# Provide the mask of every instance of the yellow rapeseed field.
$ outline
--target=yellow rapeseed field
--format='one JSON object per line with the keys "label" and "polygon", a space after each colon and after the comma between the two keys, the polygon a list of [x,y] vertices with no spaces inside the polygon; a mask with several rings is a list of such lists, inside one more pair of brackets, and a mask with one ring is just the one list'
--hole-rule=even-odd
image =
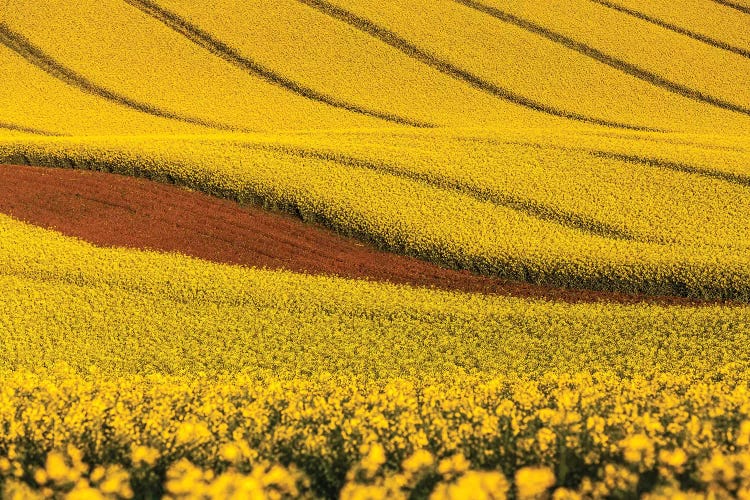
{"label": "yellow rapeseed field", "polygon": [[5,498],[448,498],[750,498],[750,88],[750,4],[742,0],[587,0],[538,2],[519,0],[302,0],[192,2],[184,0],[0,0],[0,169],[3,163],[98,170],[168,182],[239,202],[285,211],[389,250],[457,269],[551,286],[714,300],[704,305],[573,303],[454,292],[210,263],[176,254],[98,247],[0,214],[0,497]]}
{"label": "yellow rapeseed field", "polygon": [[391,497],[431,486],[436,496],[465,488],[524,488],[525,467],[546,471],[562,493],[600,497],[619,492],[629,494],[646,487],[667,496],[681,486],[680,477],[694,477],[694,487],[732,494],[748,487],[746,445],[750,431],[746,346],[750,339],[748,307],[696,307],[576,305],[452,293],[225,266],[177,256],[96,247],[3,217],[1,243],[3,352],[0,367],[4,383],[0,398],[1,447],[8,456],[0,465],[7,493],[26,486],[80,495],[92,488],[127,499],[131,487],[148,488],[166,476],[165,490],[173,495],[257,489],[357,498],[365,491]]}
{"label": "yellow rapeseed field", "polygon": [[706,8],[708,3],[702,0],[681,2],[680,9],[674,9],[672,3],[666,0],[595,0],[597,3],[641,19],[645,19],[654,24],[727,50],[740,55],[750,52],[750,20],[736,16],[736,12],[729,8]]}
{"label": "yellow rapeseed field", "polygon": [[[373,0],[302,0],[330,13],[331,5],[359,18],[370,20],[386,30],[408,40],[421,50],[463,71],[457,78],[479,80],[486,88],[493,86],[563,111],[622,125],[670,130],[702,130],[747,131],[750,110],[747,98],[736,84],[748,78],[744,71],[750,64],[748,60],[664,30],[597,5],[588,0],[548,2],[493,0],[480,2],[473,0],[395,0],[384,2]],[[674,79],[676,84],[693,85],[692,75],[706,75],[691,90],[710,94],[716,88],[710,84],[717,80],[736,93],[731,103],[744,108],[741,112],[728,110],[706,101],[727,95],[720,92],[702,99],[684,97],[685,92],[672,91],[645,78],[638,78],[627,72],[617,63],[605,64],[573,41],[601,51],[607,56],[650,70],[660,77]],[[427,10],[435,15],[420,17],[419,24],[412,21]],[[655,30],[660,37],[657,41],[647,37]],[[634,23],[632,37],[623,38]]]}
{"label": "yellow rapeseed field", "polygon": [[681,295],[702,298],[747,300],[750,295],[750,261],[746,252],[750,223],[748,152],[740,138],[732,146],[674,144],[666,135],[633,147],[628,140],[576,134],[558,136],[537,132],[507,132],[500,141],[485,134],[433,132],[374,132],[237,135],[225,136],[18,139],[0,142],[0,150],[7,162],[102,169],[175,182],[243,202],[255,202],[296,212],[306,219],[320,221],[340,231],[367,239],[385,248],[456,267],[516,279],[581,288]]}

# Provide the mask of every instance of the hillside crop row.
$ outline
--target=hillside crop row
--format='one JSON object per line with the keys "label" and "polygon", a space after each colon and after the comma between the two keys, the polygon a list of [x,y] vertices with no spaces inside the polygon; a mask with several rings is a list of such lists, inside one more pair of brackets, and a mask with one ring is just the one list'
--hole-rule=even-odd
{"label": "hillside crop row", "polygon": [[[203,131],[208,128],[240,131],[411,125],[476,127],[489,126],[555,127],[584,122],[622,129],[737,132],[748,129],[750,108],[738,82],[746,78],[749,59],[589,0],[576,3],[598,27],[616,24],[628,37],[612,39],[606,27],[598,31],[565,13],[563,7],[536,9],[519,1],[503,6],[492,2],[442,0],[438,2],[329,2],[325,0],[285,0],[270,6],[266,2],[218,3],[222,17],[192,2],[139,0],[107,2],[52,3],[44,6],[27,2],[11,2],[1,20],[0,63],[8,67],[0,98],[8,101],[0,110],[0,121],[62,134],[142,132]],[[696,80],[688,74],[700,63],[699,75],[715,75]],[[115,118],[111,127],[94,125],[110,115]],[[674,55],[667,63],[660,57],[665,46]],[[60,113],[68,104],[75,113]],[[152,114],[170,119],[153,121]]]}
{"label": "hillside crop row", "polygon": [[[5,161],[100,169],[167,180],[247,203],[260,203],[296,213],[308,220],[317,220],[341,232],[365,238],[386,249],[485,274],[562,286],[710,298],[747,299],[750,281],[745,249],[750,199],[747,192],[747,174],[735,160],[748,157],[741,140],[729,151],[640,140],[643,157],[630,146],[628,155],[620,152],[629,141],[585,135],[538,136],[533,133],[511,133],[499,144],[469,133],[449,138],[439,132],[422,134],[392,134],[389,147],[378,134],[340,134],[334,139],[306,134],[281,136],[127,139],[40,139],[6,142],[3,148]],[[589,141],[600,145],[590,149]]]}

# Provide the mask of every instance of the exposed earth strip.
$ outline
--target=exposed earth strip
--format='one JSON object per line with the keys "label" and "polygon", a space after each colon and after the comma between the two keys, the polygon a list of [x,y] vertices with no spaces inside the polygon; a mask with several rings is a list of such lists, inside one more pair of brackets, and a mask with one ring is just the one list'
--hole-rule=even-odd
{"label": "exposed earth strip", "polygon": [[171,185],[108,173],[67,169],[0,165],[0,211],[22,221],[61,232],[100,246],[137,248],[180,253],[215,262],[380,281],[449,290],[542,298],[572,302],[603,301],[625,303],[652,302],[663,304],[693,305],[710,303],[679,297],[657,297],[551,287],[476,275],[469,272],[448,269],[416,259],[378,250],[355,239],[344,237],[320,226],[305,223],[289,215],[269,212],[259,207],[249,207]]}

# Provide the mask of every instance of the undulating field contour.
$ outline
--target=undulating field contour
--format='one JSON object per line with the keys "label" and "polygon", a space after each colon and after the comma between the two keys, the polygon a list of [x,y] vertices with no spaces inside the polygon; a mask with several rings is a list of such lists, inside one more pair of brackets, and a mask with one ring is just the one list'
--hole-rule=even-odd
{"label": "undulating field contour", "polygon": [[750,0],[217,0],[0,0],[0,498],[255,498],[430,499],[750,498]]}

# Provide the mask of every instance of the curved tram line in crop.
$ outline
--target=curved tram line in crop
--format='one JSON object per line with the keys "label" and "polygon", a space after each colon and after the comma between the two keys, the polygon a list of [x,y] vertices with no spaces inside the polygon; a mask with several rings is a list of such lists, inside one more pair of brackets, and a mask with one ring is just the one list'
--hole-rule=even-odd
{"label": "curved tram line in crop", "polygon": [[683,97],[741,114],[750,115],[750,108],[727,101],[704,92],[670,80],[650,71],[646,70],[624,60],[614,57],[586,44],[530,21],[474,0],[453,0],[456,2],[476,10],[503,22],[511,24],[527,31],[538,35],[624,73]]}
{"label": "curved tram line in crop", "polygon": [[660,27],[688,37],[706,44],[713,47],[728,51],[746,58],[750,58],[750,51],[727,43],[712,37],[707,36],[671,23],[665,21],[637,10],[606,0],[589,0],[592,2],[650,23]]}
{"label": "curved tram line in crop", "polygon": [[435,125],[380,111],[367,109],[352,103],[347,102],[305,86],[273,71],[242,55],[238,51],[187,20],[149,0],[124,0],[129,4],[164,24],[197,45],[254,76],[259,77],[268,82],[311,100],[349,111],[399,124],[425,128],[431,128]]}
{"label": "curved tram line in crop", "polygon": [[8,122],[0,121],[0,129],[10,130],[10,131],[27,133],[40,135],[47,136],[57,136],[58,134],[35,128],[33,128]]}
{"label": "curved tram line in crop", "polygon": [[397,34],[369,20],[324,0],[296,0],[301,3],[318,10],[332,18],[344,22],[394,48],[410,57],[451,77],[500,99],[550,115],[582,122],[629,130],[650,131],[656,131],[656,129],[617,122],[585,115],[569,110],[560,109],[518,94],[487,81],[478,76],[436,56],[424,50]]}
{"label": "curved tram line in crop", "polygon": [[99,85],[89,80],[84,76],[65,66],[48,55],[21,34],[14,31],[0,21],[0,43],[17,53],[27,61],[54,77],[73,87],[85,92],[110,101],[122,106],[155,116],[220,130],[237,131],[241,130],[229,125],[180,114],[154,106],[150,104],[137,101]]}
{"label": "curved tram line in crop", "polygon": [[734,1],[726,0],[711,0],[716,3],[736,10],[745,14],[750,14],[750,7],[747,6]]}

